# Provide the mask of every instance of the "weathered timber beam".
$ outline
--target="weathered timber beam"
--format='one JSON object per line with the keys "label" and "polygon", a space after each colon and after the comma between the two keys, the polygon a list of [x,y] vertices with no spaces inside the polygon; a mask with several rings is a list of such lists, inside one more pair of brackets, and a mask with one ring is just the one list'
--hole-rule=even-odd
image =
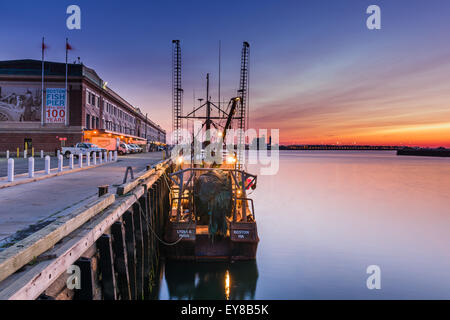
{"label": "weathered timber beam", "polygon": [[46,251],[53,247],[56,243],[95,216],[110,205],[115,201],[115,195],[109,194],[93,200],[88,200],[85,205],[76,209],[72,212],[55,221],[12,246],[0,253],[0,281],[2,281],[22,267]]}
{"label": "weathered timber beam", "polygon": [[65,238],[47,253],[56,255],[56,258],[40,262],[32,266],[27,267],[24,271],[14,274],[9,277],[5,281],[0,283],[0,300],[29,300],[36,299],[43,292],[63,273],[91,246],[95,243],[98,238],[133,205],[133,204],[144,192],[144,187],[137,187],[130,195],[119,198],[116,202],[103,212],[75,231],[70,236]]}

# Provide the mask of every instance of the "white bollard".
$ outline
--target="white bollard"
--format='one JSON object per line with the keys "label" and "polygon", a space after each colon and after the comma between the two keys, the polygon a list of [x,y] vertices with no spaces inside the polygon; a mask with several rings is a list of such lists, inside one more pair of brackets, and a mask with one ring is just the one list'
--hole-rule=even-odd
{"label": "white bollard", "polygon": [[9,150],[7,150],[6,153],[6,159],[9,159]]}
{"label": "white bollard", "polygon": [[27,150],[25,149],[23,153],[23,157],[26,158],[27,158]]}
{"label": "white bollard", "polygon": [[92,155],[93,165],[96,165],[97,156],[97,152],[93,152]]}
{"label": "white bollard", "polygon": [[46,155],[48,156],[45,156],[45,174],[48,174],[46,175],[50,174],[50,156]]}
{"label": "white bollard", "polygon": [[44,158],[44,153],[42,149],[40,153],[41,158]]}
{"label": "white bollard", "polygon": [[74,163],[73,154],[70,154],[69,157],[69,168],[71,171],[74,167]]}
{"label": "white bollard", "polygon": [[14,180],[14,159],[10,158],[9,160],[8,158],[8,182],[13,182]]}
{"label": "white bollard", "polygon": [[33,178],[34,176],[34,157],[30,157],[28,160],[28,176],[29,178]]}
{"label": "white bollard", "polygon": [[113,160],[113,153],[111,152],[109,152],[109,162],[112,162]]}
{"label": "white bollard", "polygon": [[108,159],[107,152],[104,152],[104,162],[107,163],[108,161]]}
{"label": "white bollard", "polygon": [[78,162],[79,168],[82,168],[83,166],[83,155],[81,152],[79,153]]}
{"label": "white bollard", "polygon": [[99,155],[99,164],[102,164],[103,161],[102,156],[103,158],[103,154],[100,150]]}
{"label": "white bollard", "polygon": [[63,156],[60,154],[58,157],[58,172],[62,172],[63,170]]}
{"label": "white bollard", "polygon": [[118,158],[118,152],[116,151],[114,151],[114,162],[117,162]]}
{"label": "white bollard", "polygon": [[89,151],[86,155],[86,166],[90,166],[90,153]]}

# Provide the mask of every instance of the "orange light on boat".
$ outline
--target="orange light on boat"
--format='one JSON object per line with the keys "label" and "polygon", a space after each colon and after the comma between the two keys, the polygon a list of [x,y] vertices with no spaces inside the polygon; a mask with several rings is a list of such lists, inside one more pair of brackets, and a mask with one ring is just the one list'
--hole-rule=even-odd
{"label": "orange light on boat", "polygon": [[236,158],[234,156],[229,155],[229,157],[228,155],[226,161],[228,164],[232,164],[236,163]]}

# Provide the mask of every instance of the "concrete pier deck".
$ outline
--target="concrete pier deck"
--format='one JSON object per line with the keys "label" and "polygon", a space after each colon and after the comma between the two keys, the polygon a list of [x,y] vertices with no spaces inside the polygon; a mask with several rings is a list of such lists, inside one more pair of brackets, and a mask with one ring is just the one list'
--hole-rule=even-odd
{"label": "concrete pier deck", "polygon": [[161,161],[162,152],[153,152],[130,155],[119,157],[118,162],[109,163],[100,167],[55,177],[40,181],[24,184],[0,190],[0,247],[17,236],[23,231],[37,229],[48,220],[64,215],[64,210],[75,208],[81,202],[91,197],[96,197],[99,185],[121,185],[127,165],[132,166],[134,173],[144,170],[146,166]]}

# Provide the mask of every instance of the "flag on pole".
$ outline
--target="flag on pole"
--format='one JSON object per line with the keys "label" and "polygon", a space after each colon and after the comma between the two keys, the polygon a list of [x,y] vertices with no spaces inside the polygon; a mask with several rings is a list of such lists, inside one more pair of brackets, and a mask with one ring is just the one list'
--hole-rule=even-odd
{"label": "flag on pole", "polygon": [[47,47],[44,40],[44,36],[42,39],[42,43],[41,47],[42,51],[42,68],[41,87],[41,125],[45,124],[44,123],[44,56],[45,50]]}
{"label": "flag on pole", "polygon": [[42,56],[44,56],[44,53],[45,49],[49,48],[48,47],[45,43],[44,38],[43,36],[42,41]]}
{"label": "flag on pole", "polygon": [[68,107],[67,103],[68,99],[68,90],[67,92],[68,84],[67,86],[68,78],[68,52],[69,50],[73,50],[72,46],[69,44],[68,39],[67,37],[66,39],[66,68],[65,87],[65,110],[65,124],[67,127],[68,123]]}

